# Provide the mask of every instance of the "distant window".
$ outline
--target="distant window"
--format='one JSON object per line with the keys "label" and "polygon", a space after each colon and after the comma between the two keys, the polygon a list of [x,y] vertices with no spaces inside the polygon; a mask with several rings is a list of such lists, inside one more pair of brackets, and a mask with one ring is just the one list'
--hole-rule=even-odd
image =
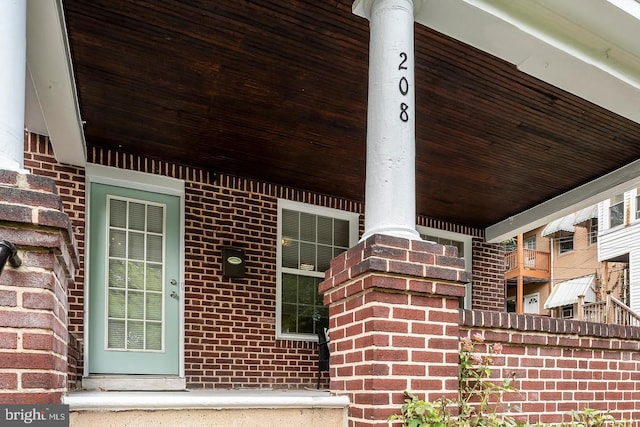
{"label": "distant window", "polygon": [[639,195],[637,196],[636,197],[636,219],[640,219],[640,195]]}
{"label": "distant window", "polygon": [[525,239],[524,240],[524,248],[527,249],[532,250],[536,250],[536,236],[532,236]]}
{"label": "distant window", "polygon": [[596,218],[592,218],[590,222],[589,229],[589,240],[591,244],[593,244],[597,243],[598,235],[598,219]]}
{"label": "distant window", "polygon": [[566,319],[570,319],[574,317],[573,306],[574,305],[567,305],[561,307],[561,317]]}
{"label": "distant window", "polygon": [[618,194],[611,199],[611,204],[609,209],[610,221],[610,228],[612,228],[623,224],[624,220],[624,194]]}
{"label": "distant window", "polygon": [[[444,245],[453,246],[457,248],[458,252],[458,257],[464,259],[465,263],[465,268],[468,272],[472,272],[472,236],[430,228],[417,225],[416,228],[422,239]],[[465,297],[460,300],[460,308],[472,309],[472,283],[470,282],[465,284],[466,288]]]}
{"label": "distant window", "polygon": [[515,298],[511,298],[506,300],[506,311],[509,313],[515,313],[516,311],[516,303]]}
{"label": "distant window", "polygon": [[557,240],[558,242],[558,253],[563,254],[574,250],[574,241],[573,237],[574,237],[573,233],[568,232],[564,231],[561,231]]}

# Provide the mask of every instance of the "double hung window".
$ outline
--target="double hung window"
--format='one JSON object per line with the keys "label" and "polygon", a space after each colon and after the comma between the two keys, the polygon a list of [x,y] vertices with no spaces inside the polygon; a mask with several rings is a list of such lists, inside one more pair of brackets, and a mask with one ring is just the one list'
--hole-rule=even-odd
{"label": "double hung window", "polygon": [[278,263],[277,282],[277,334],[278,338],[297,339],[314,339],[319,331],[328,326],[328,307],[323,304],[323,296],[318,291],[319,284],[324,278],[325,271],[329,269],[330,260],[357,243],[358,214],[283,200],[278,201],[278,233],[277,256]]}

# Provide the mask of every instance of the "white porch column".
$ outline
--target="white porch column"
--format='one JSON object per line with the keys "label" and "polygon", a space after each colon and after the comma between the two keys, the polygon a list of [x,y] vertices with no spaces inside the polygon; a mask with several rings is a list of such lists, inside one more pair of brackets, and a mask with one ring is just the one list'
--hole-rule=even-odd
{"label": "white porch column", "polygon": [[24,157],[24,122],[25,100],[26,58],[26,0],[2,0],[0,4],[0,157],[0,169],[22,170]]}
{"label": "white porch column", "polygon": [[368,94],[367,141],[365,202],[365,230],[363,240],[374,234],[382,234],[411,239],[421,239],[415,228],[416,219],[415,204],[415,110],[414,71],[414,0],[359,0],[354,5],[354,12],[363,14],[370,22],[369,86]]}

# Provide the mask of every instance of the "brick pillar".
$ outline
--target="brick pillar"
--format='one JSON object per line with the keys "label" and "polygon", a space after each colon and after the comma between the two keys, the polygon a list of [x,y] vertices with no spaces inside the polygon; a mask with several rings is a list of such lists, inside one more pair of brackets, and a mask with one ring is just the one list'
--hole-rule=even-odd
{"label": "brick pillar", "polygon": [[0,169],[0,240],[9,241],[17,247],[23,265],[13,269],[8,262],[0,276],[0,390],[0,404],[37,404],[60,403],[62,395],[66,391],[68,330],[67,325],[67,286],[73,279],[78,257],[69,218],[64,212],[54,181],[49,178]]}
{"label": "brick pillar", "polygon": [[457,257],[457,248],[419,241],[381,235],[373,235],[332,261],[330,269],[320,287],[325,303],[329,304],[331,392],[350,397],[349,427],[388,426],[386,419],[390,414],[399,412],[405,389],[433,401],[443,396],[456,397],[458,385],[459,298],[465,295],[464,283],[470,281],[463,260]]}

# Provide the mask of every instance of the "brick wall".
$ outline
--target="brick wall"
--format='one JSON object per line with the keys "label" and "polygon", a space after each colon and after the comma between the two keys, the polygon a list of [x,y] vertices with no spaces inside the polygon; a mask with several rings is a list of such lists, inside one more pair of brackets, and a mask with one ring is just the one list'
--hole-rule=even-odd
{"label": "brick wall", "polygon": [[67,356],[68,331],[67,326],[67,287],[73,280],[78,259],[69,217],[62,211],[62,205],[53,180],[43,177],[0,170],[0,236],[17,247],[22,264],[16,268],[7,264],[0,278],[0,355],[2,370],[0,377],[0,402],[14,404],[60,403],[62,395],[66,389],[68,363]]}
{"label": "brick wall", "polygon": [[319,288],[330,311],[331,349],[331,392],[350,396],[349,427],[387,426],[386,417],[398,411],[402,403],[404,390],[420,391],[430,400],[436,400],[444,395],[453,398],[457,395],[458,375],[458,299],[465,294],[464,285],[470,278],[462,259],[456,257],[456,248],[436,244],[378,235],[374,235],[334,259]]}
{"label": "brick wall", "polygon": [[508,394],[506,400],[521,405],[523,413],[516,419],[534,424],[535,422],[558,423],[568,411],[581,410],[587,407],[599,410],[609,410],[618,419],[634,420],[630,426],[640,426],[640,347],[640,328],[636,327],[594,323],[509,313],[474,311],[462,311],[460,328],[461,336],[471,338],[477,332],[486,338],[485,346],[495,342],[503,344],[502,356],[495,357],[494,373],[500,378],[516,377],[515,385],[520,392]]}
{"label": "brick wall", "polygon": [[504,274],[506,269],[505,264],[505,254],[504,247],[499,244],[490,244],[485,242],[481,239],[473,239],[473,265],[472,269],[473,281],[473,289],[472,308],[476,310],[505,311],[505,285]]}
{"label": "brick wall", "polygon": [[[88,150],[88,162],[176,178],[185,180],[185,306],[185,364],[188,386],[192,388],[268,387],[283,388],[314,385],[317,373],[317,351],[315,343],[275,339],[275,316],[276,278],[275,274],[277,207],[277,199],[281,198],[363,214],[362,203],[302,191],[287,187],[224,175],[216,175],[208,171],[143,157],[93,148]],[[53,177],[56,181],[65,211],[69,213],[76,237],[81,264],[74,283],[69,288],[70,331],[81,340],[83,332],[85,177],[84,169],[56,163],[48,138],[28,134],[25,143],[25,166],[35,174]],[[245,279],[223,279],[221,272],[221,249],[224,245],[244,248],[247,258],[247,274]],[[417,220],[422,225],[479,236],[481,232],[422,217]],[[477,277],[482,286],[491,281],[482,279],[484,273],[480,272]],[[82,357],[78,361],[78,371],[82,371]],[[329,381],[324,372],[322,381]]]}

